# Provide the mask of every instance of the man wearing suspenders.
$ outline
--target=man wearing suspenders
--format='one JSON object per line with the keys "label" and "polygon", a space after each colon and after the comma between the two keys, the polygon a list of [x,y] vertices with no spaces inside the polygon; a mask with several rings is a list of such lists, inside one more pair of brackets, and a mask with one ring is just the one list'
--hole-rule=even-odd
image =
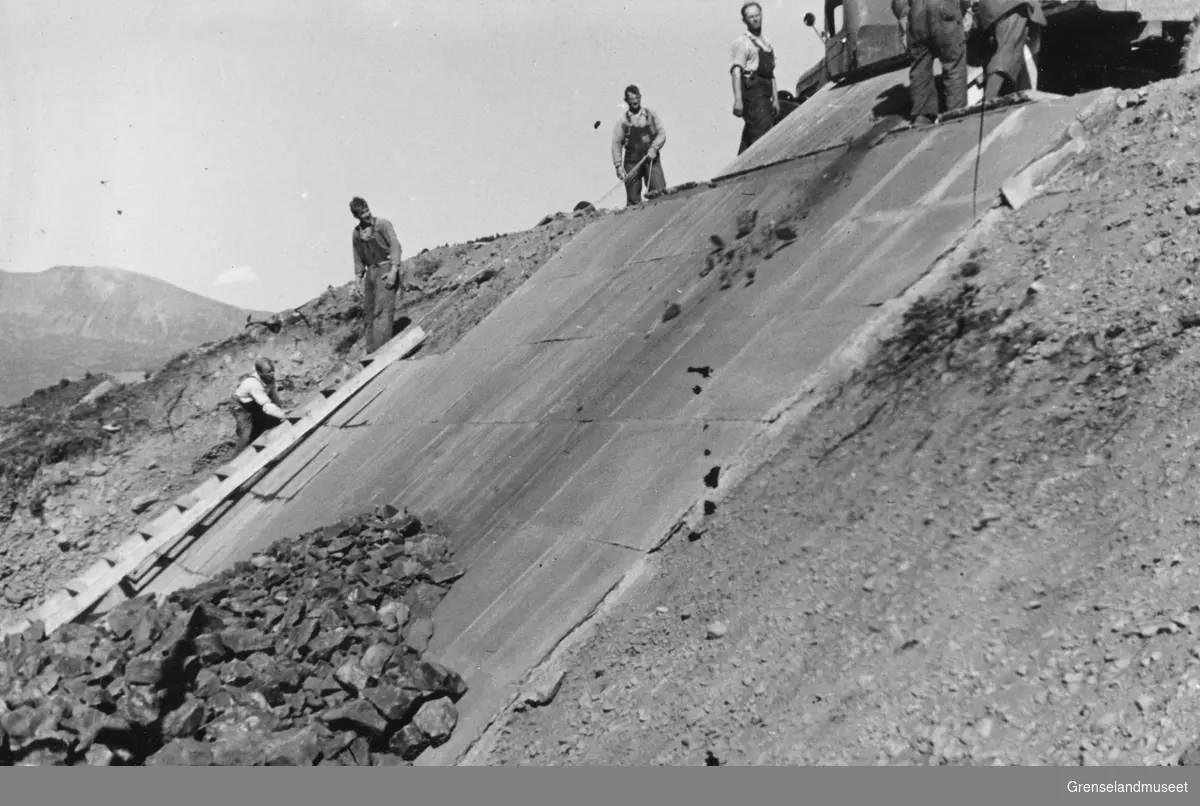
{"label": "man wearing suspenders", "polygon": [[630,85],[625,90],[625,101],[628,109],[619,119],[614,129],[612,144],[612,157],[617,177],[625,182],[627,205],[632,206],[640,203],[643,181],[651,194],[662,192],[667,188],[661,164],[660,153],[665,141],[665,130],[658,116],[648,108],[642,107],[640,91],[636,85]]}
{"label": "man wearing suspenders", "polygon": [[397,294],[402,292],[401,257],[402,249],[391,221],[373,215],[366,201],[356,196],[350,203],[351,214],[360,221],[351,235],[356,279],[362,295],[366,353],[373,353],[392,338]]}
{"label": "man wearing suspenders", "polygon": [[239,453],[266,431],[280,424],[286,416],[277,392],[274,365],[269,358],[261,357],[255,361],[255,372],[242,378],[233,396],[231,404],[236,426],[236,436],[235,453]]}
{"label": "man wearing suspenders", "polygon": [[741,15],[747,29],[734,43],[731,68],[734,99],[733,114],[745,121],[738,153],[740,154],[772,128],[779,112],[779,104],[774,71],[775,57],[772,46],[762,36],[762,9],[758,2],[747,2],[742,6]]}

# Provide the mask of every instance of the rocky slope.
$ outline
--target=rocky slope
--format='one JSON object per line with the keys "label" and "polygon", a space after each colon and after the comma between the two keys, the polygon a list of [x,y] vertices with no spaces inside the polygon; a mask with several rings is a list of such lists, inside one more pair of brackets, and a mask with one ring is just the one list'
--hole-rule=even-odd
{"label": "rocky slope", "polygon": [[973,764],[1200,764],[1200,516],[1195,448],[1200,442],[1200,183],[1200,76],[1157,85],[1112,110],[1115,120],[1060,172],[1046,193],[1005,216],[943,288],[921,301],[862,371],[792,431],[777,456],[725,499],[701,530],[667,544],[652,574],[564,661],[566,673],[552,703],[510,714],[488,759],[496,764]]}
{"label": "rocky slope", "polygon": [[69,624],[47,637],[38,625],[0,644],[0,765],[184,765],[193,766],[322,765],[389,766],[411,762],[425,747],[446,742],[458,721],[454,703],[468,690],[460,675],[422,656],[432,634],[432,609],[464,570],[450,560],[449,541],[415,516],[384,507],[282,542],[198,587],[174,593],[159,605],[150,596],[123,602],[96,624]]}

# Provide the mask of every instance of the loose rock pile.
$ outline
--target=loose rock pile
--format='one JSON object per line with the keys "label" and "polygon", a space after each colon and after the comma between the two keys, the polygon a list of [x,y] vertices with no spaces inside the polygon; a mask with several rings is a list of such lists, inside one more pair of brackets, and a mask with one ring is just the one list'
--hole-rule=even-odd
{"label": "loose rock pile", "polygon": [[121,603],[96,624],[68,624],[49,637],[38,626],[0,642],[0,762],[9,765],[389,765],[410,763],[424,748],[446,742],[456,724],[455,702],[468,690],[460,675],[422,656],[432,632],[431,612],[463,570],[451,561],[449,541],[414,515],[384,508],[283,541],[204,585],[171,594],[160,606],[150,595]]}

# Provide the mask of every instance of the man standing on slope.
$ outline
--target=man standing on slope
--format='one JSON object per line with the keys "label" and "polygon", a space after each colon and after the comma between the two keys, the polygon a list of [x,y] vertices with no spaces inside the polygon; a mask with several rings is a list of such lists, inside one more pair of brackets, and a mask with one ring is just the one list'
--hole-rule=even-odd
{"label": "man standing on slope", "polygon": [[371,354],[392,338],[397,294],[402,291],[401,258],[401,246],[393,226],[387,219],[373,216],[366,201],[356,196],[350,203],[350,210],[359,221],[352,234],[352,245],[355,267],[355,273],[362,299],[366,352]]}
{"label": "man standing on slope", "polygon": [[1041,33],[1047,23],[1039,0],[978,0],[978,27],[985,39],[989,55],[986,68],[987,81],[984,94],[985,101],[991,101],[1005,94],[1025,89],[1035,89],[1035,81],[1025,57],[1027,46],[1035,65],[1040,52]]}
{"label": "man standing on slope", "polygon": [[612,145],[612,157],[617,176],[625,183],[628,206],[637,205],[641,200],[642,186],[644,181],[650,194],[661,193],[667,188],[661,164],[660,154],[665,141],[665,130],[658,116],[648,108],[642,107],[640,91],[636,85],[630,85],[625,90],[625,101],[628,109],[618,120],[613,132]]}
{"label": "man standing on slope", "polygon": [[734,98],[733,114],[745,121],[738,153],[740,154],[772,128],[779,111],[779,106],[775,75],[775,56],[772,46],[762,35],[762,9],[758,2],[746,2],[741,9],[741,15],[747,30],[733,44],[731,72]]}
{"label": "man standing on slope", "polygon": [[898,20],[912,58],[910,69],[910,90],[913,123],[920,125],[934,123],[939,115],[939,100],[933,72],[933,62],[935,58],[941,63],[946,100],[946,111],[952,111],[965,107],[967,103],[967,52],[964,16],[970,0],[893,0],[892,9]]}
{"label": "man standing on slope", "polygon": [[235,453],[239,453],[266,431],[279,425],[286,416],[276,389],[274,366],[269,358],[261,357],[255,361],[255,372],[243,378],[235,391],[232,407],[236,425],[236,442]]}

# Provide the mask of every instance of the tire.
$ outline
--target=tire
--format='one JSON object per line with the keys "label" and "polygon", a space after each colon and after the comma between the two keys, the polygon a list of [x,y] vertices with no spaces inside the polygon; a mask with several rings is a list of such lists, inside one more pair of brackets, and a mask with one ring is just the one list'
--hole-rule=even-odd
{"label": "tire", "polygon": [[1200,69],[1200,14],[1197,14],[1189,26],[1189,30],[1183,41],[1178,68],[1178,75],[1186,75]]}

